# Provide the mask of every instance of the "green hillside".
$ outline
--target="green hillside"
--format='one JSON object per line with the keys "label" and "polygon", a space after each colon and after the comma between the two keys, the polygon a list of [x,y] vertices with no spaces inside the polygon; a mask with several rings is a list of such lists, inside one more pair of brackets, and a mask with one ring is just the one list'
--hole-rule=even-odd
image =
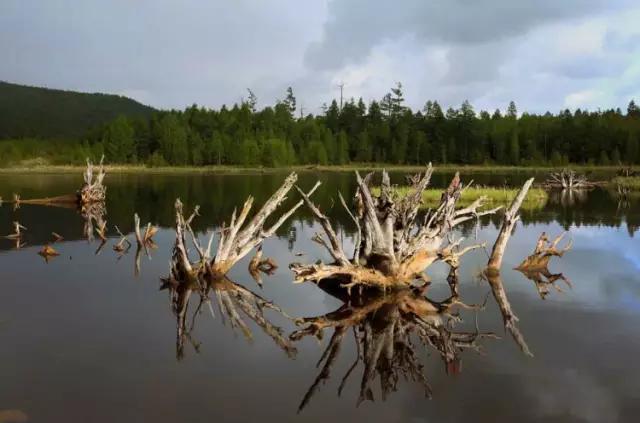
{"label": "green hillside", "polygon": [[79,138],[86,134],[88,130],[101,124],[111,121],[120,115],[149,117],[155,110],[123,96],[93,93],[93,94],[25,86],[0,81],[0,139],[15,138]]}

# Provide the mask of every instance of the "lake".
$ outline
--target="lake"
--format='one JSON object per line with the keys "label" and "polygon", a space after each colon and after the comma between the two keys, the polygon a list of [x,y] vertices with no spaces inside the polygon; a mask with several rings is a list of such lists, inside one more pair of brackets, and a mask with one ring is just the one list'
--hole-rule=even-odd
{"label": "lake", "polygon": [[[297,329],[293,318],[321,316],[343,307],[343,301],[311,283],[293,284],[289,262],[329,261],[326,253],[310,238],[322,228],[303,208],[264,244],[264,256],[273,258],[279,266],[273,275],[263,275],[261,288],[248,273],[249,255],[231,270],[223,298],[236,304],[236,314],[214,299],[201,305],[195,295],[188,299],[183,324],[172,306],[172,292],[160,280],[167,276],[175,232],[174,200],[179,197],[189,212],[196,203],[202,207],[192,226],[204,242],[250,194],[260,206],[287,176],[283,173],[222,175],[107,175],[106,216],[109,240],[101,249],[99,240],[86,240],[84,219],[74,208],[3,204],[0,208],[0,234],[11,234],[14,220],[27,227],[20,250],[12,240],[0,238],[0,421],[67,422],[151,421],[155,422],[254,421],[383,421],[387,422],[516,421],[634,422],[640,414],[640,367],[632,363],[640,354],[640,200],[621,201],[605,188],[579,194],[553,193],[544,207],[525,210],[509,244],[502,268],[502,280],[521,332],[534,357],[526,356],[503,327],[502,317],[486,281],[479,277],[488,257],[482,248],[465,255],[460,271],[460,294],[467,304],[487,304],[482,310],[461,310],[456,330],[494,332],[500,339],[480,338],[481,352],[469,348],[461,352],[453,368],[445,364],[436,350],[414,341],[414,362],[421,365],[432,395],[428,400],[422,383],[400,374],[384,399],[377,376],[370,385],[372,400],[359,403],[364,367],[359,362],[337,395],[341,382],[359,356],[353,332],[348,329],[330,372],[314,387],[302,410],[297,411],[322,368],[316,366],[334,331],[329,327],[321,341],[310,335],[291,342],[288,336]],[[301,172],[299,186],[308,189],[319,179],[323,184],[312,197],[330,218],[345,244],[353,241],[354,225],[337,200],[337,191],[350,196],[356,188],[353,173]],[[554,237],[567,229],[574,246],[564,257],[551,259],[550,272],[566,276],[571,286],[559,279],[553,286],[539,286],[514,269],[531,251],[543,230]],[[0,174],[0,197],[8,200],[15,191],[24,199],[73,193],[81,185],[81,175],[68,174],[37,175]],[[160,225],[155,248],[139,257],[140,265],[136,271],[135,246],[124,255],[112,250],[119,239],[114,224],[133,242],[133,216],[137,211],[142,221]],[[486,241],[490,248],[497,236],[500,215],[463,228],[467,241]],[[438,263],[427,270],[432,282],[425,295],[435,302],[448,297],[447,267]],[[462,176],[482,184],[519,186],[530,174],[474,174]],[[51,240],[54,231],[65,239],[52,245],[61,254],[46,261],[36,253]],[[257,300],[258,311],[231,297],[238,292]],[[451,175],[435,174],[432,185],[445,187]],[[392,174],[394,183],[403,182],[403,174]],[[292,190],[287,205],[300,199]]]}

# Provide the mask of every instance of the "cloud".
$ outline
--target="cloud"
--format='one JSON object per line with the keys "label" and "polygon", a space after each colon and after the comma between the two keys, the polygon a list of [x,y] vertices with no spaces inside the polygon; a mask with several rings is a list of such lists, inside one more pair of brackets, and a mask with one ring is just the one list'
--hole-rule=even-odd
{"label": "cloud", "polygon": [[536,112],[557,111],[566,106],[591,108],[624,107],[631,97],[640,97],[640,6],[629,0],[568,0],[560,2],[547,0],[493,0],[482,2],[467,0],[407,0],[396,3],[370,0],[330,1],[277,0],[266,2],[245,0],[229,1],[115,0],[3,0],[0,7],[0,80],[84,91],[121,93],[160,108],[181,108],[194,103],[214,107],[240,101],[249,87],[257,94],[260,106],[270,105],[283,96],[287,86],[291,86],[306,112],[319,113],[321,105],[340,95],[337,85],[344,81],[346,98],[362,96],[366,101],[381,98],[397,80],[403,82],[407,104],[419,110],[427,99],[435,99],[445,106],[457,107],[467,98],[477,110],[503,108],[513,99],[521,109]]}

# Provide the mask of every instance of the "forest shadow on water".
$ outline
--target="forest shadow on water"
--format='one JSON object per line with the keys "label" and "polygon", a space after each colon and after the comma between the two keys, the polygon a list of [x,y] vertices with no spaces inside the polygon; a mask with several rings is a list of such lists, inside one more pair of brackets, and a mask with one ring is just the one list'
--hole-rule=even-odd
{"label": "forest shadow on water", "polygon": [[[14,232],[14,221],[24,226],[19,239],[0,239],[0,376],[0,422],[5,414],[17,421],[300,421],[461,421],[633,421],[640,411],[640,370],[632,361],[640,351],[640,251],[637,235],[640,219],[640,198],[621,198],[602,187],[583,192],[552,192],[545,205],[520,210],[521,219],[508,243],[499,275],[483,272],[502,223],[502,212],[470,220],[458,226],[451,235],[465,238],[464,246],[486,241],[487,246],[466,253],[454,273],[444,261],[427,268],[428,283],[404,290],[347,289],[334,284],[294,283],[289,263],[330,263],[333,257],[312,238],[325,228],[307,207],[301,207],[262,244],[262,257],[276,265],[251,275],[253,251],[239,260],[225,276],[186,279],[176,261],[176,198],[180,198],[187,218],[196,204],[201,207],[189,226],[204,251],[212,233],[217,234],[250,195],[258,208],[282,185],[286,173],[235,175],[108,175],[105,208],[96,209],[9,203],[14,192],[24,199],[58,196],[77,191],[78,175],[0,175],[0,236]],[[296,184],[306,192],[319,180],[323,183],[310,197],[330,221],[343,248],[351,252],[357,241],[357,225],[340,203],[338,191],[350,200],[358,186],[352,172],[302,172]],[[554,237],[569,231],[555,247],[572,247],[538,268],[517,269],[538,247],[542,232],[549,235],[543,246],[551,249]],[[481,185],[520,187],[531,174],[461,175]],[[453,175],[435,173],[430,185],[446,189]],[[294,189],[280,207],[285,212],[301,199]],[[139,215],[143,241],[138,249],[133,214]],[[146,242],[146,222],[159,229]],[[391,174],[392,183],[404,184],[404,174]],[[189,243],[190,258],[197,263],[197,247]],[[57,255],[39,254],[47,244]],[[217,235],[210,248],[218,250]],[[267,219],[270,226],[279,215]]]}

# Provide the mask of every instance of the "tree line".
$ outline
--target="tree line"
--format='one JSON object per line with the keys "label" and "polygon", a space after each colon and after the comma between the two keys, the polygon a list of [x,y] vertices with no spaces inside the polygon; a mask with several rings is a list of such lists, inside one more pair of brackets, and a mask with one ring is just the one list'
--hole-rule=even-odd
{"label": "tree line", "polygon": [[[574,164],[640,164],[640,109],[632,99],[625,112],[616,108],[603,111],[564,110],[556,114],[518,113],[515,103],[511,102],[505,112],[498,110],[477,112],[467,100],[458,108],[443,110],[437,101],[427,101],[422,110],[415,111],[406,106],[402,86],[399,82],[381,99],[366,104],[362,99],[351,99],[341,104],[335,99],[317,115],[299,113],[293,90],[288,88],[283,99],[272,106],[258,110],[256,95],[249,89],[247,99],[230,107],[223,106],[217,110],[192,105],[184,110],[157,111],[148,118],[121,116],[106,124],[93,128],[80,143],[68,143],[51,150],[51,154],[72,162],[85,155],[97,156],[104,153],[110,163],[143,163],[153,166],[170,165],[174,166],[231,165],[276,167],[297,164],[315,164],[319,165],[373,162],[395,164],[423,164],[430,161],[441,164],[555,165]],[[16,143],[0,143],[0,153],[23,159],[30,156]],[[32,142],[31,147],[34,158],[44,150]]]}

